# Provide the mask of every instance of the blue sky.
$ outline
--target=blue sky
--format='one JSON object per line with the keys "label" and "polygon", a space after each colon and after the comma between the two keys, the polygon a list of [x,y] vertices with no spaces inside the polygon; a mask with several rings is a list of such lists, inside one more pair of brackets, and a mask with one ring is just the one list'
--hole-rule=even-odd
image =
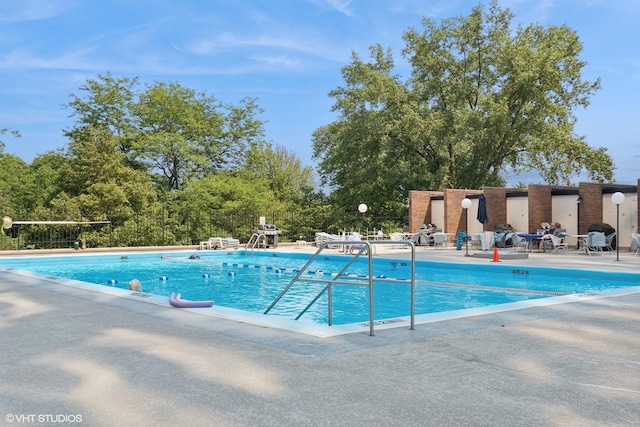
{"label": "blue sky", "polygon": [[[412,26],[420,29],[423,16],[439,19],[469,14],[477,0],[180,0],[0,0],[0,128],[8,127],[23,134],[20,139],[4,134],[5,151],[31,162],[36,155],[67,145],[61,131],[72,126],[70,111],[62,108],[87,80],[110,71],[114,76],[138,77],[143,82],[172,81],[236,105],[243,97],[254,97],[265,112],[260,118],[266,122],[267,139],[296,153],[304,164],[313,166],[311,132],[334,119],[329,91],[343,84],[339,70],[349,62],[352,50],[368,59],[368,46],[378,43],[393,50],[398,72],[405,75],[409,71],[401,56],[403,32]],[[511,8],[517,24],[567,25],[577,32],[584,46],[582,57],[588,64],[582,77],[591,80],[601,77],[603,87],[591,100],[590,108],[576,112],[579,119],[576,129],[594,147],[606,146],[615,161],[617,183],[635,184],[640,176],[640,113],[640,1],[631,0],[501,0],[499,6]]]}

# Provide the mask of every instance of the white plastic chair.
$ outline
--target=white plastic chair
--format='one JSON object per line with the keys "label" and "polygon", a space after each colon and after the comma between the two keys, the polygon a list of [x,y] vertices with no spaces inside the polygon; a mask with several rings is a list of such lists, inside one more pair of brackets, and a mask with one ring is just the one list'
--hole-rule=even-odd
{"label": "white plastic chair", "polygon": [[523,236],[514,235],[512,238],[513,247],[514,247],[516,253],[521,251],[524,252],[528,252],[529,248],[529,244],[526,238],[522,237]]}
{"label": "white plastic chair", "polygon": [[[397,232],[399,233],[390,233],[389,236],[391,241],[403,241],[404,239],[404,235],[405,234]],[[405,247],[405,246],[400,244],[396,245],[395,244],[391,246],[391,247],[395,249],[403,247]]]}
{"label": "white plastic chair", "polygon": [[631,246],[633,255],[638,255],[640,252],[640,234],[638,233],[631,233],[632,241]]}
{"label": "white plastic chair", "polygon": [[434,233],[433,236],[433,245],[435,250],[439,245],[442,249],[445,249],[447,242],[448,239],[446,234],[444,233]]}
{"label": "white plastic chair", "polygon": [[592,252],[599,253],[601,256],[603,253],[603,248],[606,247],[606,238],[604,232],[589,232],[587,237],[585,239],[584,244],[585,250],[587,254],[591,255]]}
{"label": "white plastic chair", "polygon": [[565,241],[565,237],[561,237],[551,234],[550,237],[551,242],[553,246],[551,253],[559,253],[559,251],[565,252],[566,250],[567,245]]}

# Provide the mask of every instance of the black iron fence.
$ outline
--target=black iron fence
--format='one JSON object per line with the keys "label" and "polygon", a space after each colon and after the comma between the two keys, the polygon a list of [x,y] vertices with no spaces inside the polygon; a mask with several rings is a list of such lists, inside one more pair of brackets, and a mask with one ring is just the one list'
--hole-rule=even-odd
{"label": "black iron fence", "polygon": [[51,215],[47,218],[20,218],[9,227],[3,227],[3,232],[0,236],[0,250],[51,249],[82,247],[94,248],[107,247],[170,246],[195,245],[211,237],[235,237],[245,244],[258,227],[263,216],[266,224],[273,224],[281,232],[280,242],[291,242],[302,239],[313,242],[316,232],[322,231],[336,234],[342,231],[358,231],[364,233],[382,230],[386,233],[400,231],[407,220],[403,218],[365,214],[348,214],[336,212],[329,207],[303,208],[292,210],[268,211],[247,211],[225,210],[199,211],[172,210],[165,206],[135,213],[127,218],[110,217],[86,219],[79,213],[77,222],[64,221]]}

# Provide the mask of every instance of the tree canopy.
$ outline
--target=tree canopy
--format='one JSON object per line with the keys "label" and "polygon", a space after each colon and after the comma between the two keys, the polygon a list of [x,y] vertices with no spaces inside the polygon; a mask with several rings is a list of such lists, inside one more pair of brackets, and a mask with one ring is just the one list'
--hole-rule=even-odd
{"label": "tree canopy", "polygon": [[72,110],[71,116],[76,120],[73,127],[64,133],[71,139],[77,141],[92,139],[91,134],[97,130],[109,135],[117,142],[113,150],[120,151],[133,166],[142,167],[155,176],[153,180],[167,191],[177,190],[191,181],[209,174],[238,168],[251,145],[262,140],[264,136],[264,123],[256,117],[262,112],[255,99],[242,99],[238,105],[224,105],[205,93],[198,93],[175,82],[156,82],[141,89],[137,78],[116,78],[108,73],[89,80],[80,88],[83,96],[72,94],[70,103],[65,106]]}
{"label": "tree canopy", "polygon": [[411,67],[410,75],[405,80],[396,72],[392,52],[379,45],[372,46],[368,63],[353,52],[351,62],[341,70],[345,85],[329,92],[336,101],[333,110],[339,113],[337,120],[316,130],[313,136],[314,156],[318,159],[322,183],[335,186],[333,194],[342,203],[360,199],[381,205],[387,200],[403,201],[410,189],[480,188],[505,185],[509,173],[537,171],[548,184],[569,183],[572,177],[586,172],[591,180],[603,182],[613,179],[613,163],[605,148],[591,148],[583,136],[575,135],[576,109],[589,106],[589,98],[599,89],[600,81],[583,81],[582,70],[587,64],[579,58],[583,47],[576,33],[566,26],[543,26],[536,24],[512,28],[513,15],[493,2],[488,11],[480,4],[469,15],[442,20],[439,24],[429,18],[424,18],[422,32],[410,27],[403,35],[405,46],[402,53]]}
{"label": "tree canopy", "polygon": [[[91,236],[93,244],[115,240],[120,244],[140,244],[140,216],[150,221],[145,227],[149,237],[144,243],[179,241],[186,228],[205,237],[216,231],[205,225],[214,221],[222,227],[218,233],[226,234],[236,227],[249,228],[254,215],[235,220],[233,216],[242,211],[261,213],[304,209],[306,198],[314,194],[315,188],[311,169],[303,166],[294,154],[277,145],[264,140],[264,122],[258,118],[262,110],[255,99],[245,98],[235,105],[222,103],[204,92],[200,93],[174,82],[157,82],[140,87],[138,78],[115,77],[108,73],[86,81],[80,88],[80,94],[71,94],[67,106],[75,122],[63,132],[69,140],[65,148],[37,155],[31,165],[14,156],[5,154],[0,140],[0,209],[4,215],[26,219],[110,221],[115,230],[108,235],[104,230]],[[0,127],[0,135],[20,136],[18,132]],[[170,224],[171,232],[165,227],[160,233],[158,224]]]}

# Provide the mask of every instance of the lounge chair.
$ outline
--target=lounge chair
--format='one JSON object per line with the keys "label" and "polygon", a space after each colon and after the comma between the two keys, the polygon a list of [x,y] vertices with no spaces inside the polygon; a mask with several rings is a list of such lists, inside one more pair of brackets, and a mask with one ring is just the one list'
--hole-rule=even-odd
{"label": "lounge chair", "polygon": [[231,237],[221,238],[223,237],[210,237],[209,240],[211,249],[225,249],[229,246],[235,248],[233,249],[238,249],[240,244],[239,240]]}
{"label": "lounge chair", "polygon": [[[324,232],[316,232],[315,235],[315,241],[316,247],[320,247],[323,244],[330,241],[335,240],[341,240],[341,237],[337,235]],[[335,246],[330,246],[332,247],[336,247],[337,245]]]}
{"label": "lounge chair", "polygon": [[227,237],[222,239],[224,247],[233,247],[234,249],[238,249],[240,244],[240,242],[239,240],[232,237]]}
{"label": "lounge chair", "polygon": [[435,224],[427,224],[429,225],[422,224],[420,228],[417,232],[412,235],[411,239],[415,245],[420,246],[428,246],[433,245],[433,233],[442,232],[442,230],[437,228]]}
{"label": "lounge chair", "polygon": [[[347,240],[357,242],[362,241],[362,239],[359,233],[358,232],[354,232],[349,236],[348,236]],[[347,249],[349,253],[353,253],[354,250],[360,250],[366,245],[360,244],[350,244]]]}

